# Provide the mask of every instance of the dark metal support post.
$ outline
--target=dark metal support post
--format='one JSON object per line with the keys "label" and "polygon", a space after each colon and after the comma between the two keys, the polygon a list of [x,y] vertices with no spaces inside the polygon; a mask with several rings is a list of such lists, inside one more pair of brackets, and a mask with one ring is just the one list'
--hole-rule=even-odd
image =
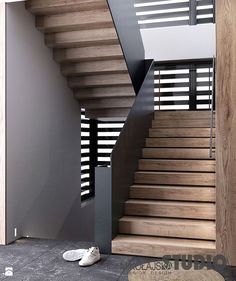
{"label": "dark metal support post", "polygon": [[97,165],[98,146],[98,124],[97,120],[90,120],[90,185],[92,190],[93,196],[95,193],[95,168]]}
{"label": "dark metal support post", "polygon": [[213,23],[216,23],[216,2],[217,1],[213,0]]}
{"label": "dark metal support post", "polygon": [[103,254],[111,254],[112,232],[112,189],[111,182],[112,184],[111,173],[111,168],[103,167],[96,167],[95,170],[96,185],[95,208],[95,243],[100,249]]}
{"label": "dark metal support post", "polygon": [[189,5],[190,5],[189,8],[189,24],[192,25],[196,25],[197,23],[197,0],[190,0]]}
{"label": "dark metal support post", "polygon": [[197,96],[197,75],[196,66],[194,65],[192,65],[190,71],[190,78],[189,101],[189,110],[196,110],[197,99],[196,94]]}

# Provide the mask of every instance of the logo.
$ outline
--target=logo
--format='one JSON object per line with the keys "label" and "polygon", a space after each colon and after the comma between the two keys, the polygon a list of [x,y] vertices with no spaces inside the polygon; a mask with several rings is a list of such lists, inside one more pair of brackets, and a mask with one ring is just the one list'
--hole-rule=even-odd
{"label": "logo", "polygon": [[8,277],[13,276],[13,267],[7,267],[6,266],[4,275]]}
{"label": "logo", "polygon": [[224,281],[224,279],[217,271],[226,267],[227,265],[227,260],[224,256],[220,255],[216,256],[186,255],[175,255],[171,256],[164,256],[162,260],[139,265],[134,268],[129,272],[128,277],[128,281],[175,281],[179,280],[184,281],[197,281],[211,280],[218,281]]}

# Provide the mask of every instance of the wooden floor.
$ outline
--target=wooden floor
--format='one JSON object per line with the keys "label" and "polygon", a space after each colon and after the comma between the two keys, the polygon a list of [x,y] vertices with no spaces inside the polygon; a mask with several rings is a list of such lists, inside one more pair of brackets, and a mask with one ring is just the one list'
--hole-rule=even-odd
{"label": "wooden floor", "polygon": [[[157,257],[176,254],[203,255],[214,254],[216,250],[216,217],[215,166],[215,159],[210,157],[210,132],[211,116],[209,111],[185,111],[165,112],[156,112],[149,132],[143,152],[138,164],[138,169],[134,175],[134,182],[130,189],[129,198],[124,205],[124,214],[119,223],[119,235],[112,241],[112,252],[118,254],[139,255]],[[215,142],[213,135],[213,147]]]}

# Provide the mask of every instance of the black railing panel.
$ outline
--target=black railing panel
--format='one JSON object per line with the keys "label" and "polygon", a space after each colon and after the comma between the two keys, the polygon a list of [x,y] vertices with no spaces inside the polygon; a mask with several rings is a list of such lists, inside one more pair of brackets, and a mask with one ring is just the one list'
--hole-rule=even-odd
{"label": "black railing panel", "polygon": [[128,69],[136,94],[137,94],[141,86],[145,76],[145,68],[144,61],[145,57],[143,44],[142,40],[139,26],[137,20],[134,5],[134,0],[107,0],[113,19],[117,33],[123,52],[127,65]]}
{"label": "black railing panel", "polygon": [[145,141],[145,138],[148,134],[148,129],[150,128],[153,117],[154,107],[154,64],[152,61],[148,61],[148,68],[146,76],[140,91],[137,96],[133,106],[128,116],[124,126],[112,152],[112,197],[113,233],[113,237],[118,233],[118,220],[123,214],[124,202],[127,200],[130,186],[133,182],[134,173],[138,165],[138,160],[141,156],[141,151]]}

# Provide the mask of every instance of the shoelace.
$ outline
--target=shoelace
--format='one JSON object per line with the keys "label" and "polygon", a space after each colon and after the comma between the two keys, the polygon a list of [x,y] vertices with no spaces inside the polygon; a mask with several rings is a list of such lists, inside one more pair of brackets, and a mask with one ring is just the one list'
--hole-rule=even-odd
{"label": "shoelace", "polygon": [[92,247],[90,248],[89,248],[87,252],[85,254],[86,258],[87,257],[90,255],[94,255],[95,253],[96,248]]}

